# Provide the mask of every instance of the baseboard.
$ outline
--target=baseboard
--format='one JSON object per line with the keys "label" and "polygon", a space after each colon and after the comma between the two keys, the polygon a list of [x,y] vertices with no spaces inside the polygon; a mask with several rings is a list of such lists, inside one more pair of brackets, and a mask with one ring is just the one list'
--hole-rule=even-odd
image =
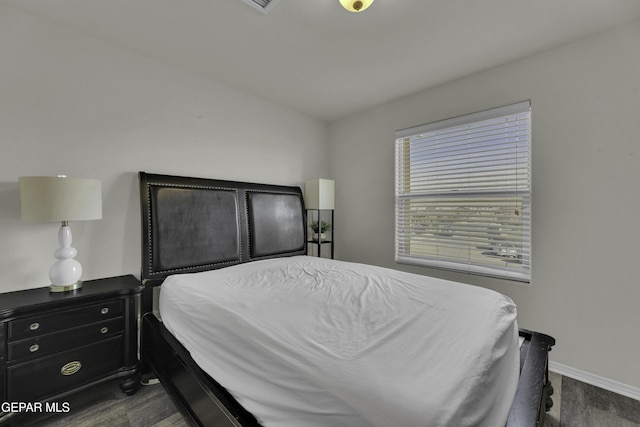
{"label": "baseboard", "polygon": [[640,388],[631,386],[599,376],[551,361],[549,361],[549,369],[554,372],[606,390],[634,399],[640,400]]}

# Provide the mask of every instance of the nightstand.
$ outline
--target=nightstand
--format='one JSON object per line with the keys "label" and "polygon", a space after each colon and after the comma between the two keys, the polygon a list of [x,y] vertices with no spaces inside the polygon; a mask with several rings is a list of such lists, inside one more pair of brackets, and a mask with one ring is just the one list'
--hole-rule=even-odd
{"label": "nightstand", "polygon": [[128,275],[117,277],[85,281],[81,289],[63,293],[50,293],[48,287],[5,293],[0,295],[0,401],[17,402],[51,401],[86,388],[103,381],[119,377],[121,390],[128,395],[135,393],[139,382],[140,371],[137,353],[137,323],[139,300],[143,287],[135,277]]}
{"label": "nightstand", "polygon": [[325,257],[323,247],[329,246],[330,259],[334,259],[335,238],[334,237],[334,211],[331,209],[307,209],[307,220],[310,231],[308,234],[312,238],[307,241],[308,254],[320,257]]}

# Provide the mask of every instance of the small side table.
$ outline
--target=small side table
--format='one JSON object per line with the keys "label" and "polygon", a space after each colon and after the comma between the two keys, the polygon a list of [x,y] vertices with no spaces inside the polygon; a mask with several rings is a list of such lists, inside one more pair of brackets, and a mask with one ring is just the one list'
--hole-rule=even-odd
{"label": "small side table", "polygon": [[[308,235],[311,238],[307,240],[308,249],[313,248],[316,256],[323,257],[323,247],[328,247],[330,251],[330,258],[334,260],[334,249],[335,245],[334,210],[308,209],[307,212],[307,219],[308,225],[311,231]],[[327,231],[323,232],[319,229],[317,233],[313,231],[311,224],[315,222],[320,226],[324,223],[328,225],[329,229]]]}

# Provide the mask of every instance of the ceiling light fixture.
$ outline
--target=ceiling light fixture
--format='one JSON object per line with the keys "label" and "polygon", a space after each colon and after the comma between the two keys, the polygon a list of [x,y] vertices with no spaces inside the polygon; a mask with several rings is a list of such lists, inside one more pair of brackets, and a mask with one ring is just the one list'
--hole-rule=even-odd
{"label": "ceiling light fixture", "polygon": [[347,10],[353,12],[360,12],[365,10],[372,4],[374,0],[339,0],[342,6]]}

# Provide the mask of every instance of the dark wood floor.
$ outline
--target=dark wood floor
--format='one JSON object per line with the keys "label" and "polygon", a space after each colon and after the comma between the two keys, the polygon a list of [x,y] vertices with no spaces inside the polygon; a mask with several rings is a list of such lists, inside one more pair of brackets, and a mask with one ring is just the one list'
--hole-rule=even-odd
{"label": "dark wood floor", "polygon": [[4,419],[0,418],[0,426],[5,427],[92,427],[96,426],[115,427],[178,427],[187,426],[166,392],[160,384],[141,386],[133,396],[127,396],[120,391],[118,380],[108,382],[64,399],[70,406],[70,411],[66,414],[46,414],[14,415]]}
{"label": "dark wood floor", "polygon": [[[187,426],[161,385],[142,386],[135,395],[128,397],[120,392],[117,380],[67,398],[71,408],[68,414],[58,414],[19,416],[12,416],[0,419],[0,425],[14,427],[42,426],[47,427],[89,427],[98,426],[121,427],[168,427]],[[640,402],[575,380],[552,373],[551,378],[554,388],[554,407],[547,415],[544,427],[640,427]]]}
{"label": "dark wood floor", "polygon": [[640,401],[616,394],[612,392],[598,388],[571,378],[551,373],[551,380],[554,387],[554,407],[547,415],[545,422],[545,427],[640,427]]}

